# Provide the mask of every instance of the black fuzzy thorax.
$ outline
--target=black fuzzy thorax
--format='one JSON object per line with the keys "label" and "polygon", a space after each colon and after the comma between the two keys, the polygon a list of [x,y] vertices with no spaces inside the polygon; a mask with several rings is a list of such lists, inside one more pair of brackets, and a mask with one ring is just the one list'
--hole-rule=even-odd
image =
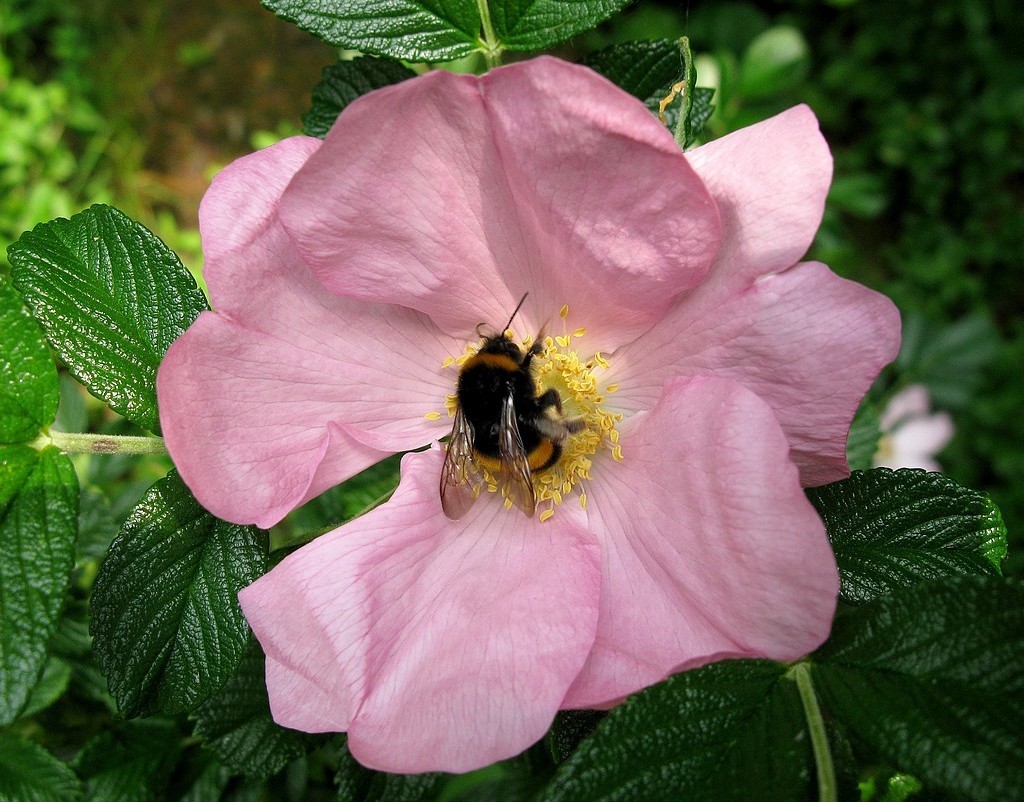
{"label": "black fuzzy thorax", "polygon": [[539,445],[543,437],[534,423],[540,413],[535,384],[520,348],[505,337],[489,338],[478,354],[499,354],[509,357],[518,367],[514,370],[480,361],[471,361],[460,373],[457,392],[460,409],[474,430],[473,448],[485,456],[499,458],[498,437],[501,411],[507,397],[512,396],[518,427],[524,450],[529,454]]}

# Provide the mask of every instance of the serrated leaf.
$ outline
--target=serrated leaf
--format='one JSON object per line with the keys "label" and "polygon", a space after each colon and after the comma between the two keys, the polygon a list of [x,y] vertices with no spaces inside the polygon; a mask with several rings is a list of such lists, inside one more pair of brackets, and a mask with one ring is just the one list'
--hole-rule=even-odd
{"label": "serrated leaf", "polygon": [[112,207],[97,204],[68,220],[60,219],[38,225],[8,248],[13,280],[50,342],[72,374],[110,407],[147,430],[159,431],[155,381],[156,371],[166,349],[208,305],[194,280],[175,255],[147,229]]}
{"label": "serrated leaf", "polygon": [[841,599],[855,605],[925,580],[969,574],[995,574],[1006,545],[1006,531],[998,509],[985,494],[967,489],[941,474],[914,469],[892,470],[882,468],[854,473],[850,478],[806,491],[823,519],[837,556],[841,580]]}
{"label": "serrated leaf", "polygon": [[480,41],[481,22],[476,0],[348,0],[344,3],[325,3],[318,0],[263,0],[263,5],[277,15],[335,47],[357,50],[370,54],[414,61],[443,61],[459,58],[483,47]]}
{"label": "serrated leaf", "polygon": [[544,49],[596,26],[629,4],[630,0],[489,0],[490,14],[497,38],[501,45],[510,50],[531,51]]}
{"label": "serrated leaf", "polygon": [[795,683],[787,678],[788,666],[766,661],[743,660],[720,663],[677,675],[630,698],[607,716],[597,729],[559,769],[541,802],[649,802],[708,799],[742,802],[753,800],[802,800],[815,785],[815,770],[801,702]]}
{"label": "serrated leaf", "polygon": [[80,790],[78,779],[69,767],[36,743],[9,732],[0,732],[0,802],[69,802],[78,798]]}
{"label": "serrated leaf", "polygon": [[[680,81],[685,68],[678,41],[666,39],[620,43],[587,55],[581,62],[610,80],[625,91],[644,102],[653,113],[658,113],[660,102],[671,94],[673,85]],[[714,109],[712,102],[714,90],[704,87],[695,87],[690,114],[690,135],[684,145],[688,146],[698,137]],[[679,103],[672,103],[665,110],[665,125],[674,130],[678,121]]]}
{"label": "serrated leaf", "polygon": [[159,710],[170,713],[192,710],[219,690],[233,674],[241,659],[250,633],[237,601],[237,592],[266,572],[266,534],[253,527],[237,526],[215,518],[200,506],[174,471],[155,484],[135,507],[112,545],[96,580],[90,610],[95,652],[122,713],[127,717]]}
{"label": "serrated leaf", "polygon": [[204,738],[205,744],[226,766],[253,779],[264,779],[280,771],[289,763],[305,754],[314,742],[311,736],[279,726],[272,720],[265,682],[265,657],[254,639],[249,646],[237,670],[220,691],[196,711],[196,734]]}
{"label": "serrated leaf", "polygon": [[932,785],[978,802],[1024,800],[1024,740],[1021,727],[1024,709],[1024,584],[995,577],[960,577],[938,582],[929,582],[853,609],[837,619],[830,639],[815,656],[814,675],[820,698],[830,713],[889,764]]}
{"label": "serrated leaf", "polygon": [[55,418],[59,395],[56,367],[38,326],[26,309],[16,291],[6,281],[0,280],[0,353],[0,444],[15,444],[33,440],[44,427],[48,427]]}
{"label": "serrated leaf", "polygon": [[172,722],[160,718],[122,723],[91,740],[76,758],[75,767],[86,788],[82,802],[152,802],[164,787],[180,751],[180,735]]}
{"label": "serrated leaf", "polygon": [[47,643],[55,629],[72,567],[77,520],[78,485],[74,469],[67,457],[50,447],[40,452],[24,446],[0,447],[0,725],[9,724],[18,716],[38,678],[46,658]]}
{"label": "serrated leaf", "polygon": [[[268,9],[333,46],[409,61],[445,61],[484,51],[483,25],[477,0],[350,0],[344,3],[327,4],[317,0],[262,0]],[[497,46],[516,51],[541,50],[594,27],[628,4],[630,0],[489,0],[488,7]]]}
{"label": "serrated leaf", "polygon": [[348,61],[343,61],[325,68],[321,80],[314,88],[312,94],[312,108],[302,118],[304,131],[307,135],[324,138],[343,109],[356,98],[371,91],[415,76],[414,72],[399,62],[385,58],[363,57]]}

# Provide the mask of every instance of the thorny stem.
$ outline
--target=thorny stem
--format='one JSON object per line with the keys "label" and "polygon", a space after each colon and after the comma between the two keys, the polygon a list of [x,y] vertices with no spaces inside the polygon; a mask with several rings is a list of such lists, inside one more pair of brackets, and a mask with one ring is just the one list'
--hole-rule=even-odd
{"label": "thorny stem", "polygon": [[57,431],[51,431],[47,433],[42,433],[28,445],[39,450],[51,445],[56,447],[65,454],[122,454],[145,455],[166,455],[168,452],[163,438],[152,436],[122,436],[86,433],[68,433]]}
{"label": "thorny stem", "polygon": [[819,802],[837,802],[838,797],[835,770],[824,721],[814,690],[809,667],[805,661],[792,666],[788,675],[795,680],[801,700],[810,735],[817,771]]}
{"label": "thorny stem", "polygon": [[483,30],[483,43],[485,47],[484,54],[488,70],[495,68],[500,64],[501,56],[503,49],[495,33],[487,0],[476,0]]}

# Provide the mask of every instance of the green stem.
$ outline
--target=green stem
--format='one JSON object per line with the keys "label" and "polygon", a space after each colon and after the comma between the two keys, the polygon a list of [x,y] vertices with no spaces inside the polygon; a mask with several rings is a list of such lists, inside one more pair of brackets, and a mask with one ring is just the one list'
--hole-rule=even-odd
{"label": "green stem", "polygon": [[693,91],[695,84],[695,78],[692,52],[688,37],[680,37],[678,42],[684,65],[684,70],[680,103],[680,109],[674,133],[674,137],[680,149],[684,149],[689,133],[689,122],[693,99]]}
{"label": "green stem", "polygon": [[809,665],[804,661],[793,666],[789,672],[790,676],[795,679],[803,707],[810,735],[817,771],[819,795],[819,802],[837,802],[838,796],[835,770],[823,717],[814,690]]}
{"label": "green stem", "polygon": [[163,438],[152,436],[123,436],[83,433],[68,433],[51,430],[49,433],[41,433],[30,445],[38,450],[53,445],[66,454],[121,454],[144,455],[166,455],[168,452]]}
{"label": "green stem", "polygon": [[489,10],[488,0],[476,0],[483,30],[484,39],[483,43],[485,47],[484,54],[488,70],[499,66],[503,49],[495,33]]}

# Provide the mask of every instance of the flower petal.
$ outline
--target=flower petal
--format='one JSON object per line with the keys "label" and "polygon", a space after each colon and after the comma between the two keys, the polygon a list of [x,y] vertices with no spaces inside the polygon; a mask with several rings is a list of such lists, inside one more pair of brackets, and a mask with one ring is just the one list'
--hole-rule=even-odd
{"label": "flower petal", "polygon": [[899,313],[889,299],[856,283],[839,278],[821,263],[804,263],[782,273],[763,276],[742,291],[732,291],[717,277],[681,300],[656,328],[617,354],[611,362],[616,374],[608,377],[621,385],[613,401],[627,410],[650,408],[660,396],[663,383],[672,376],[715,375],[739,380],[771,405],[792,446],[791,457],[800,469],[802,482],[808,486],[839,480],[849,474],[845,451],[849,427],[858,405],[882,367],[894,359],[899,348]]}
{"label": "flower petal", "polygon": [[680,667],[695,667],[723,656],[764,657],[787,662],[815,649],[828,635],[838,593],[838,571],[822,522],[800,488],[796,467],[788,460],[788,445],[770,407],[736,382],[714,378],[672,380],[653,411],[634,417],[621,436],[623,462],[596,466],[588,491],[591,525],[601,541],[603,575],[597,637],[588,661],[562,707],[602,706],[661,679]]}
{"label": "flower petal", "polygon": [[722,245],[713,268],[719,280],[726,280],[734,286],[742,286],[757,276],[783,270],[795,264],[807,251],[819,227],[832,175],[832,159],[813,112],[802,104],[760,123],[742,129],[688,152],[687,157],[715,198],[722,220]]}
{"label": "flower petal", "polygon": [[296,172],[322,144],[320,139],[295,135],[269,147],[234,161],[217,174],[203,198],[199,209],[199,220],[204,256],[204,277],[221,310],[244,311],[244,304],[233,303],[233,290],[246,288],[247,282],[235,282],[231,273],[222,276],[219,268],[220,256],[248,247],[268,228],[277,225],[277,206],[283,191]]}
{"label": "flower petal", "polygon": [[[428,314],[444,331],[464,336],[482,321],[499,327],[525,291],[532,293],[520,321],[530,334],[569,302],[583,324],[619,337],[612,348],[652,324],[677,293],[697,283],[706,273],[718,244],[719,224],[714,203],[668,133],[640,103],[588,69],[547,57],[504,67],[482,78],[439,71],[368,94],[346,108],[320,149],[297,174],[282,203],[282,219],[309,264],[325,284],[340,295],[404,305]],[[379,134],[383,130],[399,132],[399,142]],[[616,325],[595,327],[605,319]]]}
{"label": "flower petal", "polygon": [[570,305],[569,329],[586,326],[589,346],[604,351],[628,341],[651,326],[666,311],[673,297],[703,281],[719,246],[720,226],[717,207],[671,136],[643,104],[589,70],[552,58],[540,58],[521,66],[495,70],[482,78],[481,87],[495,143],[528,244],[537,251],[526,263],[531,285],[550,303],[545,314],[553,316],[565,302]]}
{"label": "flower petal", "polygon": [[443,515],[437,493],[443,453],[438,449],[404,457],[401,485],[389,503],[300,549],[239,595],[243,609],[268,656],[268,687],[275,719],[284,726],[315,731],[346,730],[353,754],[367,766],[393,772],[466,771],[518,753],[543,735],[593,642],[600,581],[598,548],[578,509],[545,524],[503,507],[496,496],[485,495],[463,519],[454,523]]}
{"label": "flower petal", "polygon": [[[218,312],[204,313],[169,350],[159,370],[157,384],[163,431],[171,454],[185,481],[208,510],[228,520],[270,526],[299,504],[393,452],[418,447],[445,434],[450,425],[444,412],[443,401],[454,385],[456,372],[440,368],[445,355],[462,351],[462,344],[442,335],[426,317],[411,310],[339,298],[322,286],[302,263],[272,211],[278,199],[267,187],[295,164],[295,148],[283,144],[242,160],[243,164],[222,173],[211,192],[215,198],[250,197],[249,218],[231,247],[215,241],[208,244],[216,255],[210,264],[211,293]],[[214,241],[221,225],[215,219],[203,234]],[[439,421],[427,420],[428,413],[440,413]]]}
{"label": "flower petal", "polygon": [[930,408],[930,397],[927,389],[924,385],[914,384],[906,387],[891,398],[880,417],[879,426],[884,433],[896,428],[899,424],[912,417],[919,417],[928,415]]}

